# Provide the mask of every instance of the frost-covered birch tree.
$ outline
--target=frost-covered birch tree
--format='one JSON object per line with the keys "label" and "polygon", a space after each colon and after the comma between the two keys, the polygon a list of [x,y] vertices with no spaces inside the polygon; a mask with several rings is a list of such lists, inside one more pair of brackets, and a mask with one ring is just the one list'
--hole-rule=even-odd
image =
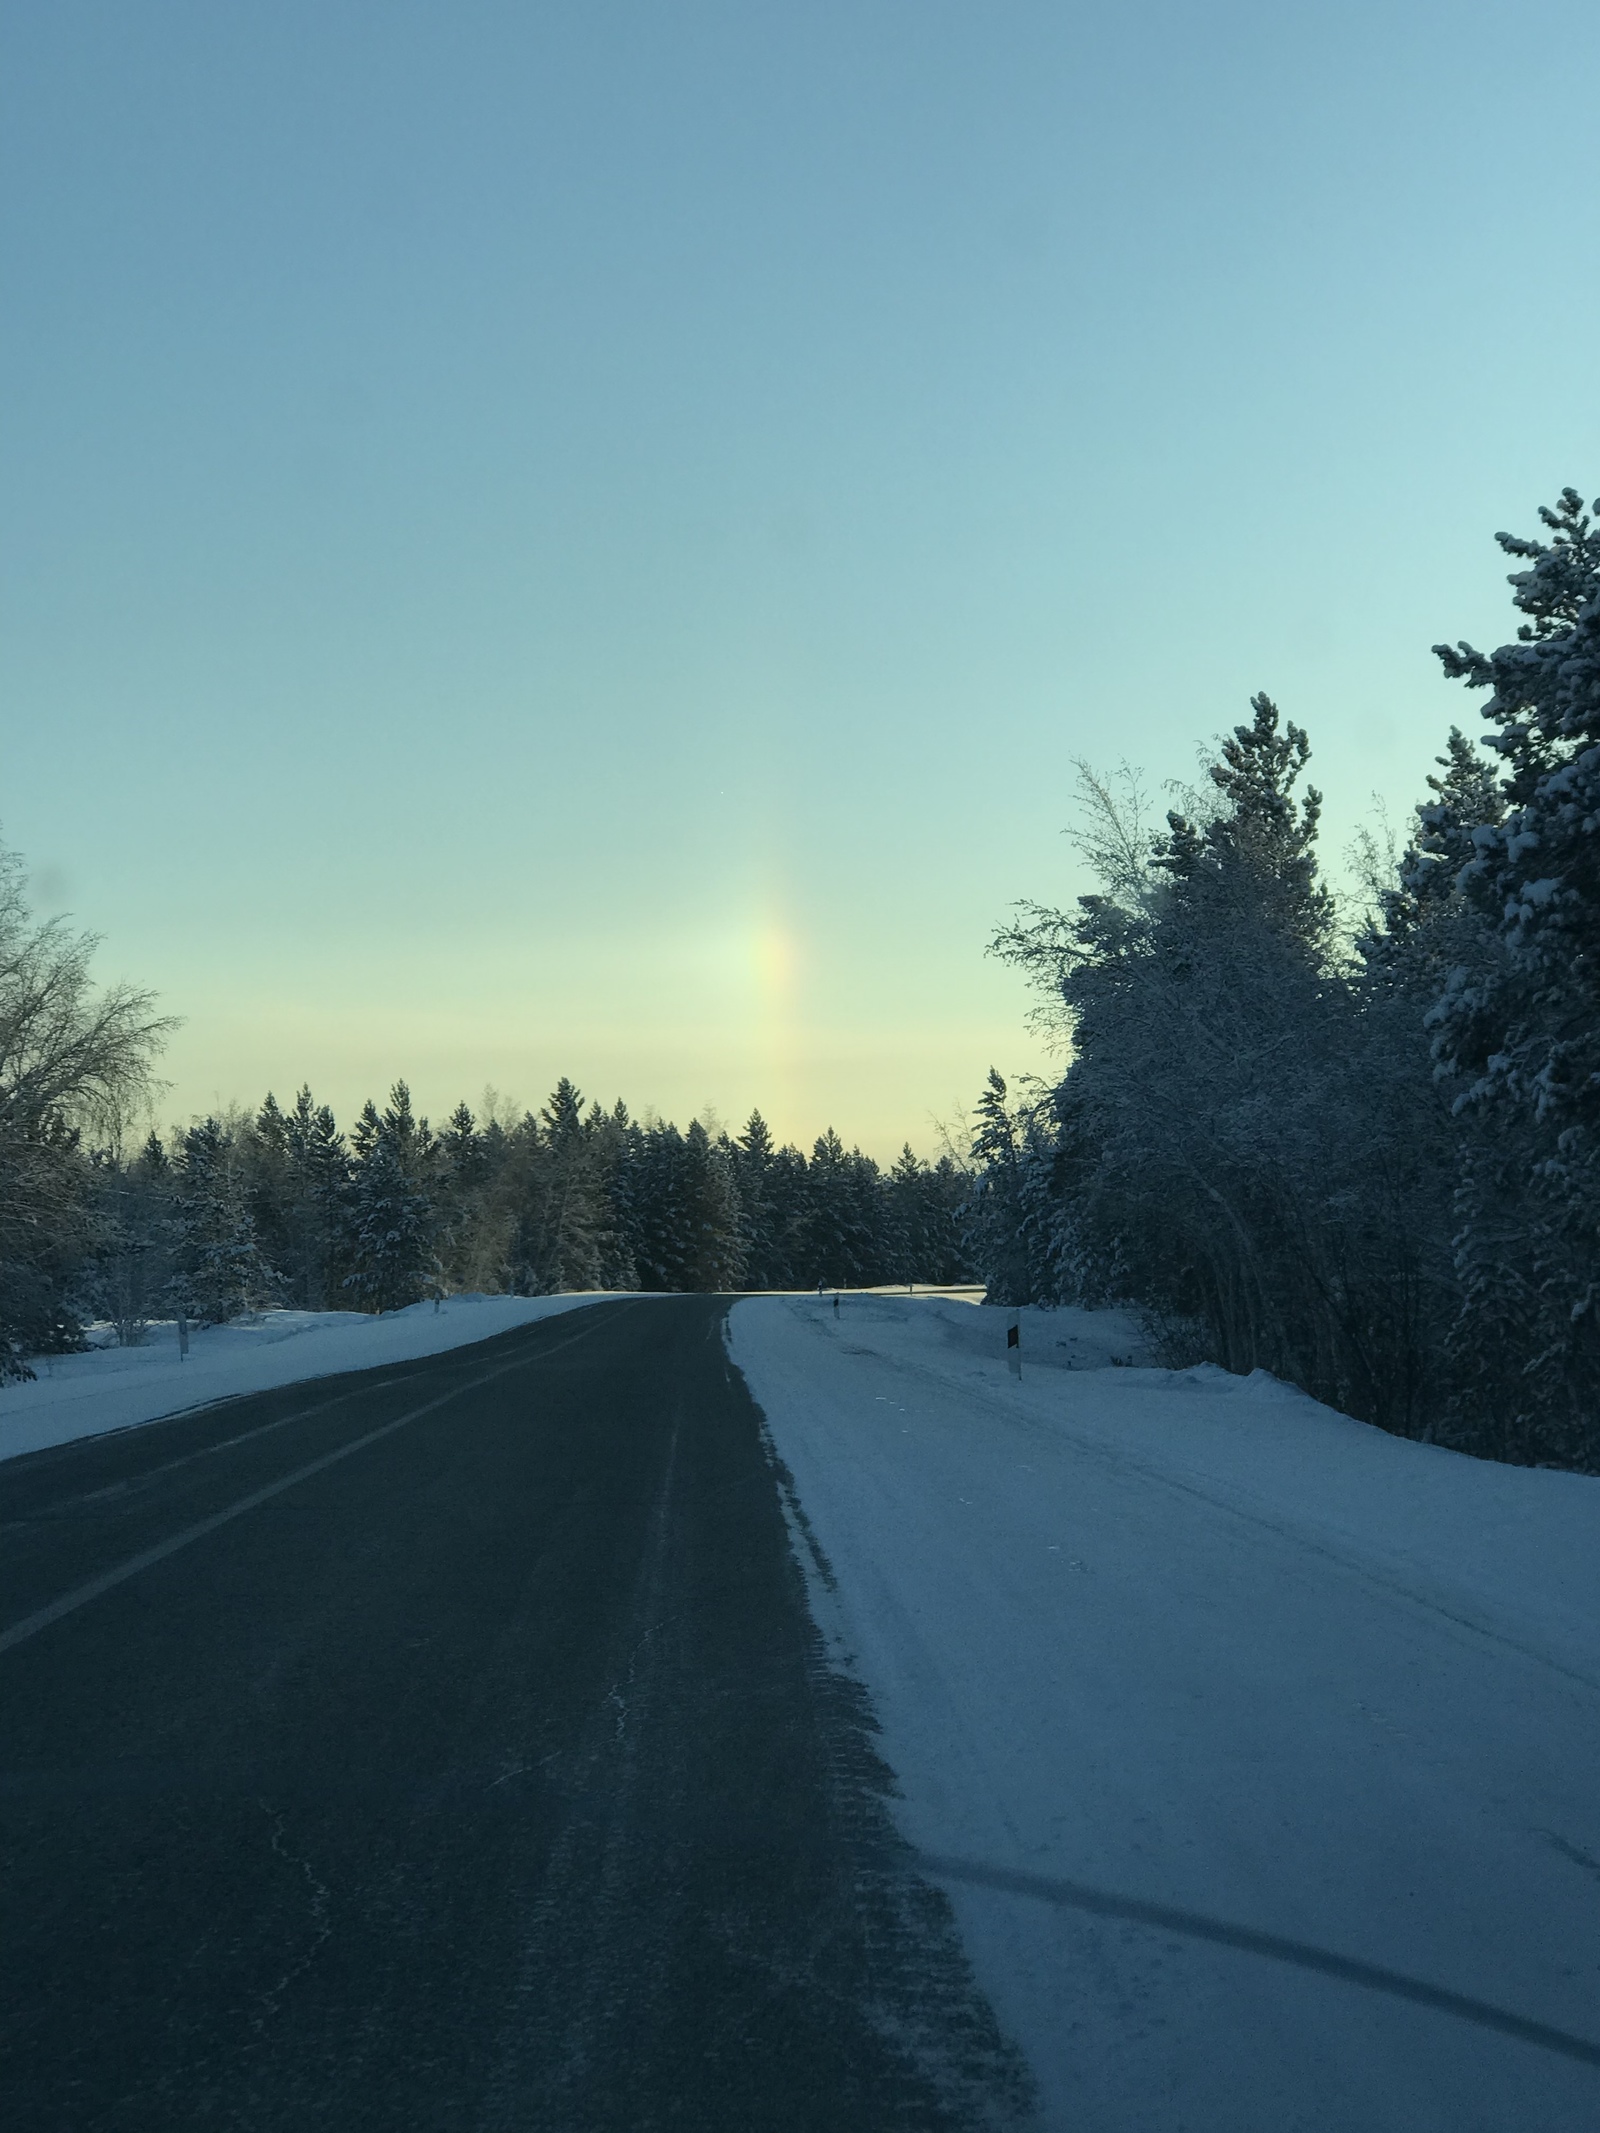
{"label": "frost-covered birch tree", "polygon": [[30,1375],[24,1356],[79,1345],[82,1280],[97,1243],[85,1141],[114,1143],[151,1094],[154,1063],[175,1020],[157,1013],[153,994],[125,983],[97,989],[90,972],[98,937],[73,931],[64,919],[37,920],[29,906],[21,857],[0,846],[0,1379]]}

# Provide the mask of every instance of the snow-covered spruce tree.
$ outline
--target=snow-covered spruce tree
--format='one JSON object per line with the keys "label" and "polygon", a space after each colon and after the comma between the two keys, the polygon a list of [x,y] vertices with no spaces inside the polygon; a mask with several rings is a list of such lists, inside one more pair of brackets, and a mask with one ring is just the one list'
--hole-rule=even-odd
{"label": "snow-covered spruce tree", "polygon": [[769,1127],[759,1110],[754,1110],[741,1134],[733,1141],[730,1152],[740,1203],[745,1264],[744,1278],[752,1288],[763,1289],[788,1286],[787,1255],[781,1235],[774,1174],[777,1151]]}
{"label": "snow-covered spruce tree", "polygon": [[1387,886],[1376,882],[1369,919],[1357,936],[1353,984],[1371,1061],[1374,1105],[1410,1118],[1414,1132],[1397,1161],[1425,1178],[1427,1189],[1407,1193],[1414,1247],[1396,1281],[1395,1300],[1408,1296],[1431,1360],[1426,1433],[1466,1449],[1492,1453],[1504,1449],[1468,1419],[1461,1395],[1470,1381],[1500,1414],[1516,1406],[1498,1397],[1506,1372],[1517,1370],[1515,1322],[1526,1315],[1518,1278],[1502,1281],[1469,1312],[1462,1312],[1464,1259],[1453,1233],[1460,1229],[1462,1194],[1481,1192],[1490,1180],[1470,1149],[1472,1123],[1452,1113],[1447,1090],[1434,1066],[1427,1021],[1453,971],[1481,966],[1498,952],[1482,914],[1460,888],[1461,869],[1475,855],[1474,831],[1498,820],[1504,808],[1494,767],[1453,727],[1437,772],[1426,780],[1431,797],[1417,807],[1415,832]]}
{"label": "snow-covered spruce tree", "polygon": [[922,1166],[918,1189],[924,1211],[918,1257],[910,1275],[912,1279],[940,1285],[971,1282],[977,1273],[965,1246],[961,1216],[971,1185],[971,1173],[946,1152],[931,1166]]}
{"label": "snow-covered spruce tree", "polygon": [[885,1232],[884,1243],[885,1278],[897,1284],[915,1282],[920,1277],[925,1281],[939,1278],[920,1271],[932,1257],[934,1248],[928,1234],[930,1210],[923,1189],[927,1171],[907,1142],[883,1179]]}
{"label": "snow-covered spruce tree", "polygon": [[82,1294],[96,1313],[114,1324],[120,1345],[133,1347],[143,1342],[149,1323],[170,1300],[173,1233],[173,1169],[159,1136],[152,1130],[139,1152],[129,1161],[111,1149],[97,1150],[91,1159],[94,1247],[82,1281]]}
{"label": "snow-covered spruce tree", "polygon": [[[1247,794],[1243,845],[1231,870],[1240,908],[1224,897],[1223,953],[1234,960],[1208,1023],[1227,1043],[1214,1062],[1223,1090],[1213,1144],[1225,1162],[1195,1167],[1229,1208],[1234,1367],[1255,1359],[1346,1410],[1407,1434],[1429,1434],[1437,1427],[1444,1386],[1442,1344],[1451,1298],[1439,1185],[1449,1166],[1447,1121],[1416,1036],[1415,1003],[1377,1000],[1348,972],[1329,901],[1314,877],[1315,804],[1311,796],[1293,828],[1287,819],[1288,788],[1308,752],[1301,735],[1293,763],[1280,755],[1282,801],[1263,806]],[[1184,868],[1177,849],[1157,862]]]}
{"label": "snow-covered spruce tree", "polygon": [[516,1215],[510,1250],[515,1286],[520,1292],[537,1294],[597,1288],[613,1244],[602,1184],[602,1150],[584,1120],[582,1094],[570,1079],[562,1076],[538,1118],[528,1113],[511,1136],[506,1181]]}
{"label": "snow-covered spruce tree", "polygon": [[261,1252],[278,1276],[283,1301],[303,1309],[326,1309],[338,1292],[345,1192],[349,1176],[349,1156],[330,1109],[316,1104],[307,1085],[303,1086],[286,1114],[269,1091],[254,1119],[240,1124],[235,1135],[247,1198]]}
{"label": "snow-covered spruce tree", "polygon": [[213,1116],[183,1131],[172,1171],[172,1271],[168,1285],[170,1302],[200,1325],[224,1324],[241,1312],[274,1299],[273,1273],[262,1255],[247,1200],[244,1175],[234,1136]]}
{"label": "snow-covered spruce tree", "polygon": [[714,1142],[701,1122],[693,1121],[686,1135],[670,1122],[655,1124],[638,1132],[631,1169],[635,1250],[642,1287],[683,1292],[709,1292],[734,1287],[744,1278],[745,1238],[737,1185],[728,1145],[720,1139]]}
{"label": "snow-covered spruce tree", "polygon": [[600,1288],[638,1288],[642,1181],[639,1168],[643,1129],[631,1119],[620,1096],[608,1111],[594,1102],[585,1121],[599,1226],[595,1235],[595,1287]]}
{"label": "snow-covered spruce tree", "polygon": [[1428,1428],[1440,1380],[1434,1269],[1416,1264],[1438,1189],[1422,1130],[1439,1110],[1422,1063],[1390,1060],[1342,967],[1332,906],[1315,867],[1320,796],[1294,793],[1310,754],[1307,737],[1259,695],[1210,768],[1211,806],[1169,815],[1164,836],[1146,831],[1135,780],[1121,789],[1084,771],[1088,823],[1080,844],[1103,883],[1074,916],[1031,908],[995,945],[1042,984],[1072,1045],[1072,1067],[1053,1095],[1038,1154],[1062,1211],[1046,1241],[1054,1268],[1087,1300],[1117,1293],[1141,1305],[1177,1345],[1243,1371],[1262,1365],[1341,1407],[1410,1434]]}
{"label": "snow-covered spruce tree", "polygon": [[684,1138],[683,1178],[690,1249],[684,1286],[697,1293],[713,1293],[737,1288],[743,1280],[746,1256],[737,1181],[726,1136],[713,1140],[700,1120],[694,1120]]}
{"label": "snow-covered spruce tree", "polygon": [[460,1102],[439,1134],[434,1184],[439,1222],[437,1242],[444,1281],[452,1291],[492,1291],[502,1286],[510,1228],[502,1205],[496,1205],[497,1156],[503,1149],[503,1135],[481,1131],[468,1104]]}
{"label": "snow-covered spruce tree", "polygon": [[971,1173],[960,1209],[960,1239],[965,1257],[983,1278],[992,1301],[1012,1304],[1036,1302],[1054,1304],[1082,1296],[1085,1284],[1075,1276],[1052,1093],[1034,1089],[1023,1102],[1013,1107],[1005,1079],[993,1067],[975,1112],[970,1150]]}
{"label": "snow-covered spruce tree", "polygon": [[659,1291],[682,1291],[690,1288],[695,1249],[690,1204],[687,1151],[682,1133],[668,1121],[637,1127],[630,1163],[632,1242],[641,1288]]}
{"label": "snow-covered spruce tree", "polygon": [[642,1169],[644,1129],[620,1101],[613,1108],[606,1158],[607,1209],[618,1252],[633,1276],[629,1285],[648,1289],[644,1260],[641,1254],[643,1203]]}
{"label": "snow-covered spruce tree", "polygon": [[547,1153],[546,1246],[554,1289],[589,1289],[598,1286],[600,1263],[600,1238],[606,1212],[601,1204],[592,1145],[584,1128],[582,1094],[570,1079],[562,1076],[540,1116]]}
{"label": "snow-covered spruce tree", "polygon": [[881,1279],[894,1282],[946,1284],[972,1279],[974,1266],[965,1241],[973,1176],[959,1168],[947,1153],[931,1168],[907,1144],[883,1180],[884,1231]]}
{"label": "snow-covered spruce tree", "polygon": [[293,1197],[291,1142],[288,1122],[270,1090],[253,1119],[240,1122],[234,1133],[235,1157],[260,1251],[267,1263],[278,1270],[288,1255]]}
{"label": "snow-covered spruce tree", "polygon": [[1413,997],[1426,997],[1431,1007],[1456,969],[1481,960],[1490,932],[1477,905],[1462,892],[1462,870],[1477,857],[1476,831],[1502,822],[1505,804],[1496,770],[1454,726],[1434,774],[1425,779],[1432,798],[1417,806],[1415,832],[1400,860],[1395,881],[1377,889],[1374,911],[1356,943],[1368,975]]}
{"label": "snow-covered spruce tree", "polygon": [[626,1106],[619,1098],[608,1113],[596,1102],[585,1120],[600,1225],[596,1240],[596,1286],[608,1290],[632,1290],[639,1286],[628,1213],[628,1170],[632,1147],[631,1123]]}
{"label": "snow-covered spruce tree", "polygon": [[1049,1280],[1039,1262],[1037,1227],[1029,1186],[1036,1164],[1038,1133],[1030,1116],[1012,1111],[1006,1081],[993,1066],[975,1114],[970,1153],[974,1176],[965,1209],[964,1237],[968,1253],[979,1268],[992,1302],[1012,1304],[1049,1300]]}
{"label": "snow-covered spruce tree", "polygon": [[438,1284],[438,1263],[435,1247],[437,1216],[431,1187],[435,1145],[427,1120],[414,1117],[408,1086],[402,1081],[395,1083],[389,1104],[380,1116],[369,1099],[353,1135],[354,1159],[345,1201],[347,1270],[341,1288],[361,1308],[376,1314],[418,1301]]}
{"label": "snow-covered spruce tree", "polygon": [[[1464,1299],[1455,1339],[1459,1419],[1464,1433],[1500,1456],[1600,1469],[1600,525],[1571,488],[1540,514],[1548,539],[1496,536],[1503,551],[1527,565],[1509,579],[1523,620],[1516,640],[1486,655],[1465,644],[1435,647],[1448,675],[1491,693],[1483,711],[1504,775],[1493,811],[1469,829],[1470,850],[1454,880],[1483,921],[1482,945],[1450,968],[1432,1019],[1438,1060],[1465,1126],[1455,1253]],[[1443,820],[1435,832],[1440,863],[1462,860]]]}
{"label": "snow-covered spruce tree", "polygon": [[288,1150],[288,1199],[276,1252],[285,1301],[301,1309],[323,1310],[345,1301],[342,1289],[347,1238],[346,1204],[351,1168],[349,1151],[329,1106],[316,1104],[308,1085],[303,1084],[285,1121]]}
{"label": "snow-covered spruce tree", "polygon": [[846,1152],[837,1132],[830,1127],[815,1143],[805,1174],[805,1215],[796,1259],[804,1285],[824,1280],[830,1287],[870,1286],[898,1279],[889,1203],[877,1164],[857,1147]]}
{"label": "snow-covered spruce tree", "polygon": [[113,1142],[150,1093],[153,1063],[174,1023],[154,1012],[153,995],[122,984],[96,991],[89,971],[98,938],[73,933],[62,919],[36,920],[27,901],[21,857],[0,845],[0,1381],[30,1375],[25,1356],[73,1349],[83,1338],[73,1297],[94,1248],[84,1132]]}
{"label": "snow-covered spruce tree", "polygon": [[804,1268],[804,1238],[809,1202],[808,1162],[802,1150],[788,1142],[777,1148],[766,1171],[766,1188],[771,1206],[767,1287],[811,1286],[815,1279]]}
{"label": "snow-covered spruce tree", "polygon": [[857,1286],[869,1236],[859,1218],[858,1196],[841,1139],[831,1126],[815,1141],[806,1172],[806,1213],[801,1245],[801,1263],[805,1283],[824,1282],[830,1287]]}
{"label": "snow-covered spruce tree", "polygon": [[519,1189],[522,1173],[520,1150],[522,1124],[506,1125],[493,1109],[498,1100],[490,1090],[486,1098],[486,1116],[475,1128],[481,1151],[482,1182],[452,1265],[462,1269],[450,1277],[469,1288],[494,1293],[526,1293],[526,1284],[520,1281],[514,1253],[521,1211]]}

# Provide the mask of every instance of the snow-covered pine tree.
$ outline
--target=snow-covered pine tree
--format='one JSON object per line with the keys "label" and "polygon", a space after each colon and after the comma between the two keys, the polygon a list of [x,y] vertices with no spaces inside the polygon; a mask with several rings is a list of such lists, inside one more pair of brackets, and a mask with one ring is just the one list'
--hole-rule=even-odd
{"label": "snow-covered pine tree", "polygon": [[939,1285],[971,1280],[978,1269],[966,1239],[974,1220],[973,1190],[977,1175],[958,1167],[948,1152],[931,1168],[907,1144],[882,1180],[881,1280]]}
{"label": "snow-covered pine tree", "polygon": [[1453,727],[1416,816],[1415,831],[1386,886],[1370,868],[1372,909],[1357,937],[1354,984],[1371,1114],[1386,1148],[1384,1168],[1368,1193],[1373,1206],[1403,1209],[1389,1223],[1385,1309],[1390,1324],[1404,1319],[1411,1328],[1391,1367],[1419,1379],[1412,1404],[1424,1434],[1478,1450],[1490,1448],[1460,1397],[1467,1382],[1490,1395],[1497,1412],[1511,1412],[1517,1403],[1499,1398],[1508,1354],[1506,1314],[1521,1310],[1514,1284],[1500,1283],[1463,1314],[1463,1285],[1473,1287],[1468,1261],[1452,1238],[1463,1222],[1461,1201],[1489,1190],[1497,1165],[1479,1163],[1467,1148],[1471,1125],[1452,1116],[1431,1055],[1427,1019],[1453,969],[1480,966],[1495,950],[1481,914],[1459,888],[1461,869],[1474,856],[1473,830],[1500,817],[1502,805],[1494,767]]}
{"label": "snow-covered pine tree", "polygon": [[288,1201],[283,1220],[278,1264],[286,1301],[301,1309],[324,1310],[341,1300],[346,1238],[346,1197],[350,1174],[350,1155],[330,1107],[316,1103],[307,1084],[302,1086],[284,1123],[288,1158]]}
{"label": "snow-covered pine tree", "polygon": [[294,1187],[290,1127],[272,1092],[268,1092],[253,1121],[241,1125],[235,1136],[235,1157],[260,1252],[273,1269],[283,1268],[290,1254]]}
{"label": "snow-covered pine tree", "polygon": [[170,1290],[172,1229],[172,1170],[161,1139],[153,1130],[132,1160],[124,1160],[112,1150],[98,1151],[91,1163],[96,1211],[94,1251],[83,1281],[84,1294],[96,1312],[114,1323],[121,1346],[137,1346],[144,1340],[149,1321],[159,1313]]}
{"label": "snow-covered pine tree", "polygon": [[630,1211],[630,1171],[634,1136],[626,1105],[619,1099],[608,1114],[595,1103],[584,1123],[590,1158],[592,1187],[598,1212],[595,1271],[597,1286],[610,1291],[636,1289],[639,1285],[633,1247],[633,1228]]}
{"label": "snow-covered pine tree", "polygon": [[599,1286],[604,1211],[598,1201],[595,1151],[585,1127],[582,1093],[569,1077],[561,1077],[533,1127],[527,1144],[520,1256],[539,1292],[586,1290]]}
{"label": "snow-covered pine tree", "polygon": [[696,1247],[687,1151],[684,1136],[668,1121],[640,1129],[631,1168],[634,1250],[641,1287],[647,1290],[684,1291],[692,1287]]}
{"label": "snow-covered pine tree", "polygon": [[988,1085],[977,1106],[969,1176],[958,1209],[953,1260],[982,1274],[992,1301],[1014,1304],[1036,1302],[1055,1304],[1076,1298],[1084,1301],[1096,1285],[1079,1264],[1070,1184],[1057,1125],[1056,1093],[1032,1086],[1023,1100],[1010,1106],[1004,1079],[991,1067]]}
{"label": "snow-covered pine tree", "polygon": [[815,1141],[806,1169],[806,1214],[801,1251],[805,1284],[825,1283],[830,1287],[848,1287],[856,1270],[856,1239],[853,1233],[843,1143],[831,1126]]}
{"label": "snow-covered pine tree", "polygon": [[1458,1335],[1460,1395],[1467,1419],[1508,1457],[1600,1467],[1600,524],[1571,487],[1540,514],[1548,540],[1497,535],[1501,549],[1527,566],[1509,579],[1523,620],[1515,640],[1486,655],[1467,644],[1435,647],[1448,675],[1491,693],[1483,713],[1504,772],[1493,813],[1470,829],[1471,852],[1455,879],[1484,920],[1485,950],[1451,968],[1432,1018],[1438,1058],[1468,1125],[1456,1252],[1465,1295]]}
{"label": "snow-covered pine tree", "polygon": [[767,1170],[766,1185],[772,1209],[768,1266],[768,1285],[778,1287],[813,1286],[814,1278],[805,1269],[805,1228],[809,1198],[808,1164],[802,1151],[790,1142],[779,1146]]}
{"label": "snow-covered pine tree", "polygon": [[1444,754],[1437,759],[1438,774],[1425,779],[1433,798],[1418,805],[1415,835],[1399,861],[1397,880],[1380,895],[1373,923],[1364,930],[1357,944],[1369,969],[1380,969],[1410,993],[1426,992],[1432,1004],[1454,967],[1481,959],[1486,931],[1481,912],[1461,889],[1462,870],[1477,859],[1476,830],[1501,824],[1505,798],[1495,769],[1458,728],[1451,727]]}
{"label": "snow-covered pine tree", "polygon": [[529,1110],[505,1131],[503,1158],[497,1180],[498,1196],[509,1217],[507,1256],[508,1284],[518,1294],[547,1293],[558,1280],[547,1245],[547,1204],[549,1193],[549,1161],[538,1118]]}
{"label": "snow-covered pine tree", "polygon": [[1394,1056],[1343,967],[1332,903],[1316,874],[1317,793],[1295,793],[1311,752],[1305,735],[1258,695],[1251,724],[1233,729],[1210,772],[1213,803],[1170,814],[1163,837],[1145,831],[1137,782],[1082,774],[1088,826],[1079,843],[1103,884],[1072,916],[1031,907],[995,944],[1040,982],[1074,1055],[1067,1076],[1033,1117],[1030,1162],[1016,1158],[1015,1204],[1027,1205],[1046,1261],[1022,1252],[1023,1274],[1036,1291],[1054,1282],[1088,1302],[1119,1295],[1142,1306],[1179,1351],[1205,1354],[1237,1371],[1264,1366],[1339,1406],[1410,1434],[1426,1428],[1438,1393],[1438,1303],[1425,1250],[1439,1166],[1428,1158],[1427,1085],[1416,1050]]}
{"label": "snow-covered pine tree", "polygon": [[1308,785],[1297,803],[1294,790],[1311,756],[1308,735],[1291,720],[1279,730],[1279,707],[1263,692],[1251,698],[1252,724],[1238,726],[1220,742],[1220,759],[1207,770],[1221,803],[1201,820],[1170,811],[1166,836],[1154,841],[1151,863],[1173,881],[1183,904],[1198,909],[1201,897],[1216,899],[1241,918],[1273,925],[1302,952],[1315,960],[1327,956],[1334,927],[1334,902],[1319,877],[1315,853],[1322,803],[1320,791]]}
{"label": "snow-covered pine tree", "polygon": [[640,1252],[643,1244],[646,1189],[643,1128],[630,1117],[626,1104],[618,1098],[610,1112],[596,1119],[590,1138],[597,1200],[603,1217],[599,1241],[599,1284],[606,1289],[635,1289],[644,1285]]}
{"label": "snow-covered pine tree", "polygon": [[389,1105],[381,1117],[369,1099],[353,1136],[355,1158],[346,1197],[346,1245],[349,1265],[341,1287],[360,1307],[376,1314],[418,1301],[439,1280],[435,1240],[437,1216],[429,1177],[435,1145],[426,1120],[414,1117],[408,1086],[401,1080],[394,1085]]}
{"label": "snow-covered pine tree", "polygon": [[549,1158],[546,1212],[546,1249],[549,1254],[553,1288],[567,1290],[586,1289],[598,1286],[598,1238],[602,1213],[597,1203],[592,1152],[584,1131],[582,1094],[569,1077],[561,1077],[540,1117]]}
{"label": "snow-covered pine tree", "polygon": [[199,1325],[224,1324],[239,1313],[273,1300],[274,1276],[261,1252],[248,1202],[235,1139],[215,1117],[208,1116],[182,1133],[172,1174],[172,1273],[168,1283],[171,1302]]}
{"label": "snow-covered pine tree", "polygon": [[964,1238],[968,1253],[980,1270],[991,1301],[1008,1306],[1043,1300],[1036,1285],[1028,1244],[1024,1202],[1025,1137],[1021,1122],[1011,1116],[1006,1079],[991,1065],[986,1086],[977,1104],[970,1151],[975,1175],[965,1211]]}
{"label": "snow-covered pine tree", "polygon": [[884,1178],[885,1212],[885,1256],[888,1278],[897,1284],[938,1279],[925,1271],[934,1253],[928,1233],[930,1209],[924,1190],[927,1171],[907,1142]]}
{"label": "snow-covered pine tree", "polygon": [[509,1224],[505,1218],[501,1197],[495,1191],[499,1166],[496,1159],[504,1144],[503,1134],[480,1132],[471,1108],[461,1101],[439,1134],[434,1182],[438,1220],[437,1243],[445,1286],[454,1291],[490,1291],[501,1285],[509,1241]]}
{"label": "snow-covered pine tree", "polygon": [[714,1142],[697,1118],[684,1136],[683,1185],[690,1248],[683,1286],[698,1293],[712,1293],[736,1288],[744,1277],[745,1255],[738,1187],[725,1135]]}
{"label": "snow-covered pine tree", "polygon": [[920,1182],[924,1211],[918,1260],[910,1278],[938,1285],[970,1282],[976,1273],[963,1241],[962,1214],[970,1190],[971,1176],[946,1152],[930,1167],[923,1168]]}
{"label": "snow-covered pine tree", "polygon": [[787,1255],[783,1252],[773,1174],[776,1150],[770,1129],[758,1108],[753,1110],[741,1134],[732,1142],[730,1151],[740,1203],[745,1261],[744,1278],[753,1289],[765,1289],[788,1285]]}
{"label": "snow-covered pine tree", "polygon": [[806,1213],[798,1258],[806,1286],[822,1280],[832,1287],[870,1286],[892,1276],[885,1271],[892,1263],[887,1246],[887,1221],[878,1166],[857,1148],[847,1153],[837,1132],[831,1126],[816,1140],[805,1174]]}

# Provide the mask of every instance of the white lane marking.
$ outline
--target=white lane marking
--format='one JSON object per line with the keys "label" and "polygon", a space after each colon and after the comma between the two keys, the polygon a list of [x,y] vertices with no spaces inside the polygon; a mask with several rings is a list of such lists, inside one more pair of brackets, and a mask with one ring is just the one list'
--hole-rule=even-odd
{"label": "white lane marking", "polygon": [[533,1356],[522,1356],[457,1387],[264,1486],[166,1540],[135,1555],[0,1632],[0,1654],[22,1643],[58,1620],[157,1563],[303,1481],[512,1370],[543,1361],[597,1329],[597,1323]]}
{"label": "white lane marking", "polygon": [[[128,1492],[147,1481],[266,1434],[309,1419],[347,1401],[384,1390],[401,1381],[397,1376],[363,1387],[350,1388],[310,1408],[306,1408],[137,1472],[98,1489],[62,1498],[14,1524],[26,1523],[43,1516],[53,1516],[60,1511]],[[227,1403],[221,1399],[159,1420],[186,1420]],[[135,1424],[124,1430],[104,1433],[93,1441],[103,1443],[113,1436],[131,1436],[135,1430],[150,1430],[154,1424]],[[49,1448],[69,1450],[85,1440],[75,1440],[66,1446]]]}

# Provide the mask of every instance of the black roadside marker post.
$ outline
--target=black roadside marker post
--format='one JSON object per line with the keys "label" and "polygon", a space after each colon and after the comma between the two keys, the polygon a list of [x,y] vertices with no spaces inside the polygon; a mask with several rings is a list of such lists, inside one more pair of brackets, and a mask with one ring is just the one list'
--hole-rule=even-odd
{"label": "black roadside marker post", "polygon": [[1012,1374],[1020,1381],[1021,1373],[1020,1348],[1020,1322],[1013,1321],[1007,1329],[1007,1361]]}

